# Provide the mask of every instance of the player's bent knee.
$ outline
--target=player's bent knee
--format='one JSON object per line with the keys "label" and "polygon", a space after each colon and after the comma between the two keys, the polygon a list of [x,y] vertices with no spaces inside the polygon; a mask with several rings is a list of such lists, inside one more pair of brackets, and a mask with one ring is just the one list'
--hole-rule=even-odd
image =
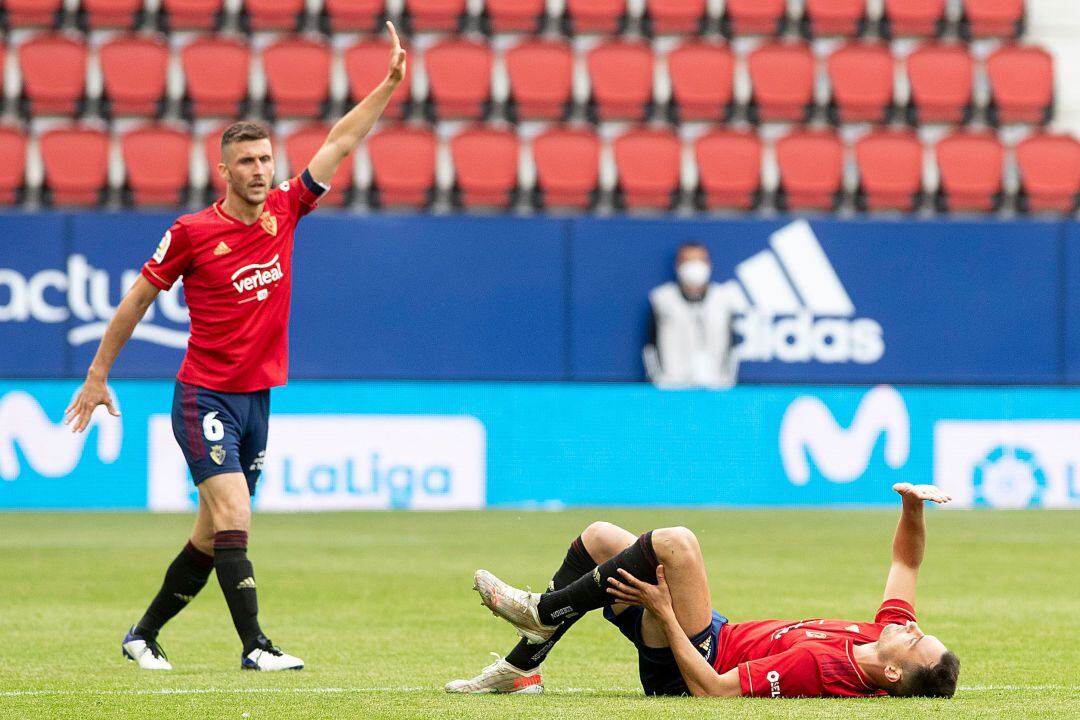
{"label": "player's bent knee", "polygon": [[675,527],[659,529],[653,532],[653,543],[655,552],[661,557],[684,557],[689,554],[695,556],[700,554],[700,548],[695,534],[686,527],[677,526]]}

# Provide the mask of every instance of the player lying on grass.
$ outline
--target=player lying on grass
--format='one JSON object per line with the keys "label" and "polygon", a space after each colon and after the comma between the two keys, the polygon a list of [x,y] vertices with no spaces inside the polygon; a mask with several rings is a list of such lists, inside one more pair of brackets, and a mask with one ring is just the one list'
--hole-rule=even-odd
{"label": "player lying on grass", "polygon": [[495,692],[530,693],[542,691],[540,664],[555,644],[582,615],[598,608],[637,648],[641,683],[647,695],[795,697],[848,696],[909,696],[952,697],[956,688],[960,661],[936,637],[924,634],[916,622],[914,607],[917,576],[925,548],[924,501],[944,503],[952,499],[932,485],[895,484],[894,488],[902,497],[902,512],[893,542],[892,561],[882,602],[872,622],[823,619],[795,621],[769,620],[732,623],[713,609],[701,551],[693,532],[681,527],[654,530],[636,538],[621,527],[602,522],[590,524],[574,542],[544,595],[515,589],[482,569],[473,578],[484,605],[514,626],[523,638],[505,659],[499,659],[471,680],[456,680],[445,685],[448,692],[475,693]]}
{"label": "player lying on grass", "polygon": [[170,565],[159,593],[122,641],[123,655],[147,669],[172,669],[156,638],[161,628],[197,595],[215,571],[242,645],[241,668],[256,670],[301,669],[304,661],[280,651],[263,633],[259,623],[255,577],[247,552],[252,497],[263,465],[268,430],[269,388],[285,384],[293,238],[298,221],[314,209],[342,161],[354,151],[378,119],[405,73],[406,54],[391,23],[386,23],[392,42],[387,78],[335,124],[305,170],[274,188],[274,162],[268,132],[250,121],[234,123],[223,132],[218,170],[227,185],[225,197],[198,213],[181,216],[168,231],[110,321],[83,386],[67,411],[66,422],[82,433],[99,404],[118,416],[105,382],[116,357],[159,292],[170,289],[182,275],[191,319],[190,340],[175,388],[172,414],[173,432],[185,456],[199,494],[198,511],[189,542]]}

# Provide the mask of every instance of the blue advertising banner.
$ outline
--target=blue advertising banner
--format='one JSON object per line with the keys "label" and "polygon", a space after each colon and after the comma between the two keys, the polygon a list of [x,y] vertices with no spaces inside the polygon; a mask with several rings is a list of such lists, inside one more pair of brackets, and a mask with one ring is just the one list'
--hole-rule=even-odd
{"label": "blue advertising banner", "polygon": [[[304,220],[297,234],[291,340],[291,377],[317,379],[537,380],[634,381],[645,379],[641,354],[649,322],[648,290],[671,279],[674,248],[690,239],[708,245],[713,259],[713,278],[736,303],[742,383],[1060,383],[1080,380],[1080,225],[1049,221],[715,220],[324,215]],[[0,377],[82,377],[117,303],[173,216],[135,213],[36,214],[0,213]],[[160,296],[121,354],[112,376],[119,378],[173,377],[183,356],[188,320],[181,285]]]}
{"label": "blue advertising banner", "polygon": [[[493,507],[557,508],[568,505],[779,506],[881,505],[895,502],[889,487],[896,482],[936,482],[954,496],[958,507],[1080,507],[1080,390],[1043,388],[928,388],[789,386],[740,386],[729,392],[664,391],[638,384],[411,383],[300,380],[277,392],[256,504],[259,510],[438,509]],[[77,385],[73,382],[0,382],[0,508],[111,508],[188,510],[195,506],[193,489],[170,427],[171,382],[121,380],[113,385],[123,415],[117,419],[99,411],[87,435],[72,435],[59,419]]]}

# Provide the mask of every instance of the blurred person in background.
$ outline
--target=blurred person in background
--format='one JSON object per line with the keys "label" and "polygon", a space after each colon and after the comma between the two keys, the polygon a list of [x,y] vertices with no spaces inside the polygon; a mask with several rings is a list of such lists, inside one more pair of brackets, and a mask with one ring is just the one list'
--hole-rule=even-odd
{"label": "blurred person in background", "polygon": [[676,254],[675,265],[676,281],[668,282],[653,289],[649,295],[652,312],[652,324],[649,341],[642,354],[649,380],[659,387],[727,389],[735,385],[738,368],[737,348],[734,338],[732,301],[720,284],[710,282],[712,269],[710,256],[706,246],[692,241],[681,245]]}

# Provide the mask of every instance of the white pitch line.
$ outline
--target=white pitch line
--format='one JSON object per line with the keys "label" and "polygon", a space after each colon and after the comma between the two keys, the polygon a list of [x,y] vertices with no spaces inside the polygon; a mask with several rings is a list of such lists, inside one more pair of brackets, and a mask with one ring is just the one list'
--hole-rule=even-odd
{"label": "white pitch line", "polygon": [[[377,687],[259,688],[174,688],[119,690],[22,690],[0,691],[0,697],[106,696],[205,695],[223,694],[240,695],[307,695],[330,694],[383,694],[438,693],[439,688],[422,686],[383,686]],[[959,687],[959,692],[1030,691],[1039,691],[1077,689],[1074,686],[1050,684],[1046,685],[986,685]],[[622,692],[636,693],[637,691],[625,688],[579,688],[569,687],[551,691],[547,694],[576,694]]]}

